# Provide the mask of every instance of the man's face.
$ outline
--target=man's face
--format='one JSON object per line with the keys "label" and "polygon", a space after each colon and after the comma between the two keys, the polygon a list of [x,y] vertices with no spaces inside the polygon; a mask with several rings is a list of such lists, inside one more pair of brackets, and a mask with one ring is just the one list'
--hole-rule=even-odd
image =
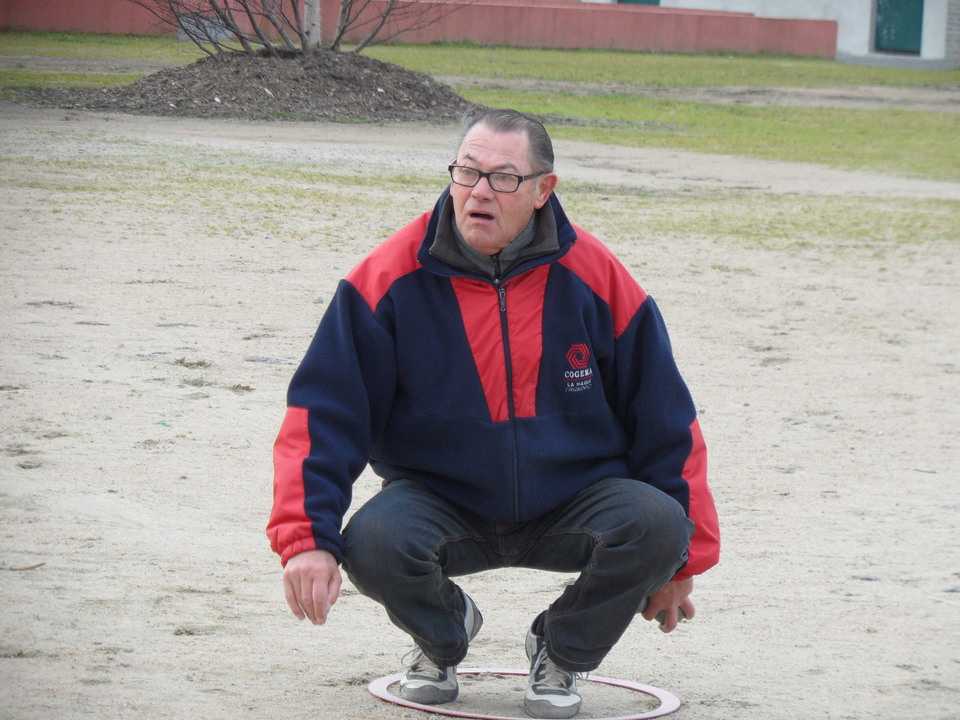
{"label": "man's face", "polygon": [[[522,182],[515,193],[497,192],[491,189],[488,178],[483,178],[472,188],[451,183],[451,189],[457,226],[467,243],[478,251],[488,254],[495,254],[517,237],[528,223],[534,211],[544,205],[557,183],[557,175],[550,173]],[[497,133],[481,122],[470,130],[461,145],[455,163],[487,172],[503,172],[526,176],[535,171],[529,154],[529,141],[524,133]]]}

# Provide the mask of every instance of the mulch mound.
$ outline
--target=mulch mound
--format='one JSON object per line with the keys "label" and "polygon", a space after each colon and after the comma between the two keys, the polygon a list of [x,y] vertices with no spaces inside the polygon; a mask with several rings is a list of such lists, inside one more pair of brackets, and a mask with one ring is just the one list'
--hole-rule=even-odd
{"label": "mulch mound", "polygon": [[323,50],[315,53],[284,53],[277,57],[261,53],[254,56],[232,53],[202,59],[189,65],[158,71],[127,86],[115,88],[58,88],[29,91],[23,99],[50,105],[168,116],[339,121],[413,121],[445,123],[458,120],[473,105],[430,76],[358,54]]}

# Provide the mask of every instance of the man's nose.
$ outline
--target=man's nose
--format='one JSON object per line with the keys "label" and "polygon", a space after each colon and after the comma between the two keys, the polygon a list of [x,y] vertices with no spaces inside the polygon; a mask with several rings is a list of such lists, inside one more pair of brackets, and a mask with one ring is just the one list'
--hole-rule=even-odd
{"label": "man's nose", "polygon": [[488,196],[495,192],[490,184],[489,177],[481,177],[477,184],[473,186],[472,193],[481,195]]}

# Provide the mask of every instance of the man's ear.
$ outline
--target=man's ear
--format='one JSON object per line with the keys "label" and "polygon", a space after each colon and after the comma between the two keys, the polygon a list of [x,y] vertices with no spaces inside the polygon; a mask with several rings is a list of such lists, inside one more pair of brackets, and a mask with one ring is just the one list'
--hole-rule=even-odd
{"label": "man's ear", "polygon": [[554,173],[547,173],[538,178],[537,194],[535,200],[535,208],[540,209],[548,200],[558,183],[558,175]]}

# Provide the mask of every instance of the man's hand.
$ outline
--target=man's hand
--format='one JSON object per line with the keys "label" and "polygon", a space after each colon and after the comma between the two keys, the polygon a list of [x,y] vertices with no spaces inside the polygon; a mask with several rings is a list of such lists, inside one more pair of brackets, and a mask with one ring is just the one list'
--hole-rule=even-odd
{"label": "man's hand", "polygon": [[661,632],[668,633],[675,629],[680,620],[684,617],[691,619],[695,616],[695,608],[689,597],[693,590],[693,577],[682,580],[674,580],[669,582],[649,598],[646,608],[642,611],[642,617],[647,620],[654,620],[662,611],[663,619],[660,623]]}
{"label": "man's hand", "polygon": [[287,563],[283,574],[284,594],[293,613],[300,619],[308,618],[314,625],[321,625],[326,622],[329,611],[337,600],[342,581],[337,561],[333,555],[323,550],[314,550],[301,553],[292,557]]}

